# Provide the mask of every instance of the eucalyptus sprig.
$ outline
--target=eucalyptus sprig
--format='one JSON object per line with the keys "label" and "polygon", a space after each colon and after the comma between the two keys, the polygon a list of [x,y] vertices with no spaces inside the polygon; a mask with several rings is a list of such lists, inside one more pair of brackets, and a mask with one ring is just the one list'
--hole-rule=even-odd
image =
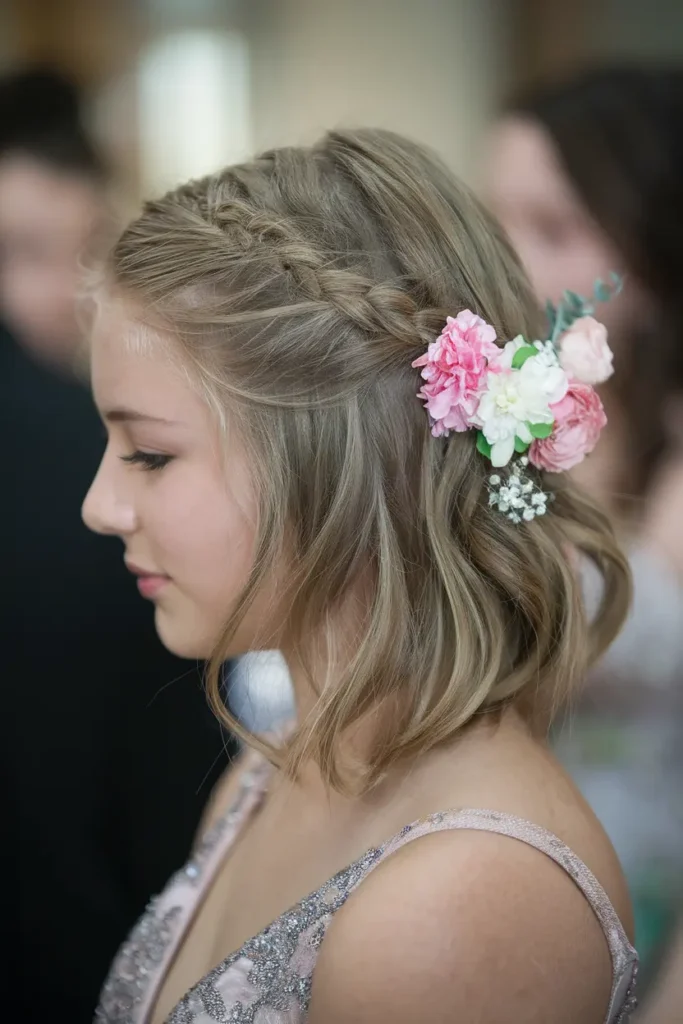
{"label": "eucalyptus sprig", "polygon": [[592,297],[587,299],[572,291],[566,290],[556,307],[550,300],[546,304],[545,310],[548,318],[550,336],[550,340],[554,346],[562,334],[569,329],[574,322],[581,317],[594,315],[596,304],[606,302],[620,293],[623,287],[623,281],[620,275],[615,272],[610,272],[608,283],[599,279],[595,284]]}

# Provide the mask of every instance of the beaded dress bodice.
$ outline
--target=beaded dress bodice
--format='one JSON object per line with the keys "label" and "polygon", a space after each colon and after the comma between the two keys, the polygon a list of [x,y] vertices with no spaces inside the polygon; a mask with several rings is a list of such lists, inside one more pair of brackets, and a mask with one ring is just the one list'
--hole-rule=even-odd
{"label": "beaded dress bodice", "polygon": [[[612,959],[613,984],[606,1024],[625,1024],[635,1004],[634,993],[637,957],[605,892],[588,868],[555,836],[532,823],[498,812],[483,810],[458,810],[438,813],[404,828],[391,841],[371,850],[288,911],[207,974],[181,999],[168,1018],[169,1024],[305,1024],[316,957],[330,922],[351,894],[377,865],[405,844],[432,832],[459,828],[501,833],[539,849],[566,871],[588,899],[604,931]],[[153,900],[116,957],[96,1011],[96,1024],[149,1024],[159,991],[196,911],[242,827],[257,808],[266,790],[272,766],[260,759],[243,773],[239,792],[233,804],[200,843],[187,865],[171,879],[163,893]]]}

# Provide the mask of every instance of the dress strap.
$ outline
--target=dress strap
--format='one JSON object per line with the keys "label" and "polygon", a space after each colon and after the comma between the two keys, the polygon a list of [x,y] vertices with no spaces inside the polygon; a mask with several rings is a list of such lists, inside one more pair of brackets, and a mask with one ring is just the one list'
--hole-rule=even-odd
{"label": "dress strap", "polygon": [[404,827],[398,835],[383,847],[381,855],[370,867],[367,874],[403,846],[430,833],[458,829],[486,831],[510,837],[537,849],[558,864],[572,879],[590,904],[604,932],[612,960],[613,982],[609,1012],[604,1024],[620,1024],[627,1021],[629,1014],[635,1007],[634,991],[638,957],[605,890],[591,871],[557,836],[540,826],[526,820],[500,812],[482,809],[464,809],[456,811],[440,812],[426,819]]}
{"label": "dress strap", "polygon": [[255,751],[249,751],[240,767],[237,790],[231,804],[201,838],[185,866],[172,877],[164,891],[154,899],[119,952],[102,993],[96,1023],[145,1024],[151,1020],[154,1007],[168,970],[184,940],[197,908],[205,897],[224,857],[239,835],[241,830],[261,803],[271,769],[271,764]]}

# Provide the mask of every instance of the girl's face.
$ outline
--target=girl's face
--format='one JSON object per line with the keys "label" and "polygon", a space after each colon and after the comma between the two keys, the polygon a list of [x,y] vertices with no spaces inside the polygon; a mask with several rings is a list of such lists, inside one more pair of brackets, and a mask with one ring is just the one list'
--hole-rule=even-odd
{"label": "girl's face", "polygon": [[[624,272],[622,257],[598,225],[591,218],[564,171],[552,141],[543,128],[532,120],[511,116],[502,120],[494,129],[489,153],[487,198],[494,212],[506,230],[526,268],[539,299],[557,301],[568,288],[588,298],[592,293],[597,278],[607,279],[611,271]],[[624,322],[633,312],[634,290],[631,286],[615,300],[600,307],[598,314],[612,332],[621,333]]]}
{"label": "girl's face", "polygon": [[[126,565],[138,579],[139,592],[155,604],[157,630],[165,646],[182,657],[208,658],[247,580],[252,563],[256,529],[257,510],[253,484],[245,456],[233,437],[227,447],[208,407],[169,353],[174,341],[153,336],[142,346],[131,344],[137,329],[122,303],[109,300],[100,307],[92,339],[92,375],[95,398],[108,432],[108,443],[100,468],[83,505],[85,523],[96,532],[117,535],[124,541]],[[253,607],[235,639],[235,655],[256,644],[256,627],[263,623],[263,608]]]}

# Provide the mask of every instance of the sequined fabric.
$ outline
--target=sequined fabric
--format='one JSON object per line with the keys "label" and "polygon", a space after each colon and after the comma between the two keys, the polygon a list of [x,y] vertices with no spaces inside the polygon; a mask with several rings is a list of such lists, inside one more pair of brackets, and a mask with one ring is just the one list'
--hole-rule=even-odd
{"label": "sequined fabric", "polygon": [[279,918],[258,936],[250,940],[236,953],[224,961],[183,998],[169,1018],[168,1024],[192,1024],[229,1021],[239,1024],[260,1024],[267,1021],[292,1022],[305,1020],[317,950],[321,943],[330,920],[381,855],[381,850],[373,850],[355,864],[336,875],[320,889]]}
{"label": "sequined fabric", "polygon": [[136,1024],[148,1020],[150,999],[154,997],[168,967],[169,957],[177,949],[193,911],[201,897],[204,885],[211,877],[216,865],[234,840],[239,828],[257,802],[270,766],[262,764],[254,770],[246,770],[234,803],[213,829],[207,832],[184,868],[173,876],[162,894],[151,901],[143,915],[118,953],[102,991],[95,1017],[95,1024]]}
{"label": "sequined fabric", "polygon": [[[559,864],[573,879],[589,901],[605,933],[612,959],[613,983],[610,1007],[605,1024],[626,1024],[635,1005],[634,991],[638,960],[602,887],[582,862],[556,837],[529,822],[486,809],[440,812],[423,821],[405,826],[394,839],[365,855],[297,904],[220,964],[188,992],[172,1012],[166,1024],[305,1024],[317,954],[330,922],[354,890],[387,857],[406,844],[432,832],[453,829],[474,829],[500,833],[537,848]],[[202,844],[186,868],[172,879],[166,891],[153,902],[119,954],[103,991],[96,1024],[149,1024],[154,1003],[174,955],[181,943],[195,909],[239,831],[257,805],[266,787],[269,771],[265,766],[246,774],[237,801]]]}

